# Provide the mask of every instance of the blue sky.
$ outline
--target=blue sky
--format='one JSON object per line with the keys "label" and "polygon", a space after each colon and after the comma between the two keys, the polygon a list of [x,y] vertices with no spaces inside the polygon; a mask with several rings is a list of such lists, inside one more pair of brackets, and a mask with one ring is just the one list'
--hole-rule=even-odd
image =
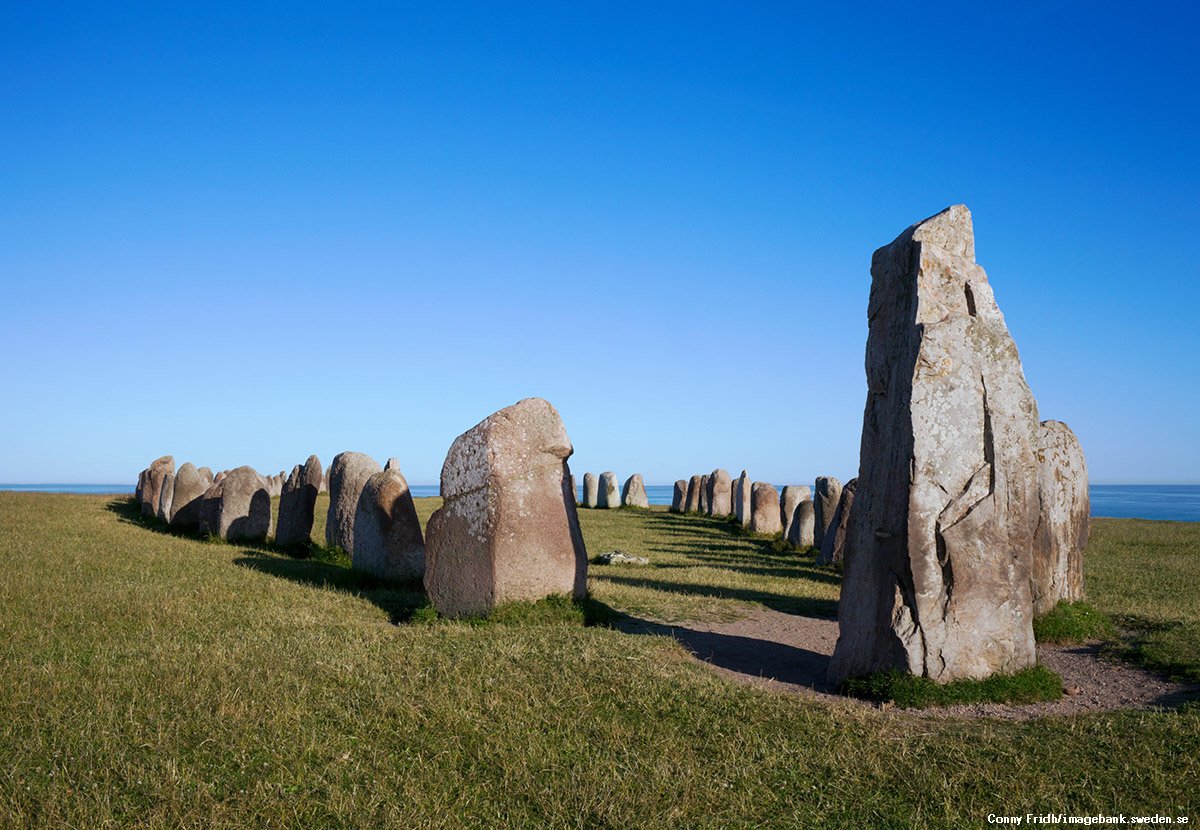
{"label": "blue sky", "polygon": [[448,4],[371,6],[8,4],[0,14],[0,389],[0,482],[126,482],[160,453],[220,468],[248,462],[266,473],[348,448],[400,459],[412,483],[434,483],[451,440],[495,409],[536,394],[558,406],[575,445],[574,471],[611,469],[661,483],[718,466],[779,482],[855,474],[865,390],[863,363],[870,254],[911,223],[959,201],[974,211],[978,252],[1018,345],[1043,418],[1066,420],[1081,436],[1094,482],[1200,482],[1198,277],[1200,71],[1194,6],[1064,3],[833,7],[839,4]]}

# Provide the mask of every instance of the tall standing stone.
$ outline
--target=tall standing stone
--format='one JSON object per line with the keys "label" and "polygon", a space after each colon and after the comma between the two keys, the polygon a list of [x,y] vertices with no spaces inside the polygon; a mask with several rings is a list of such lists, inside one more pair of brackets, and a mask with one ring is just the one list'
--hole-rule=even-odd
{"label": "tall standing stone", "polygon": [[1033,557],[1032,596],[1034,614],[1039,616],[1053,609],[1059,600],[1074,601],[1083,599],[1083,551],[1088,540],[1090,525],[1090,503],[1086,462],[1080,443],[1071,429],[1061,421],[1041,421],[1038,431],[1037,453],[1039,476],[1039,516]]}
{"label": "tall standing stone", "polygon": [[173,480],[171,513],[168,521],[173,528],[195,528],[199,522],[199,510],[204,494],[213,484],[210,470],[207,477],[202,471],[207,468],[198,469],[190,462],[185,462],[178,470]]}
{"label": "tall standing stone", "polygon": [[674,484],[672,502],[670,508],[670,512],[675,513],[685,513],[688,488],[688,482],[685,480],[677,480]]}
{"label": "tall standing stone", "polygon": [[971,216],[960,204],[910,228],[873,256],[866,363],[868,392],[861,443],[858,482],[847,538],[839,616],[840,633],[829,671],[831,681],[895,668],[942,682],[1018,671],[1035,664],[1030,580],[1038,511],[1037,406],[1024,377],[1018,355],[983,269],[975,263]]}
{"label": "tall standing stone", "polygon": [[271,521],[271,504],[267,479],[250,467],[243,466],[228,472],[220,482],[213,485],[204,495],[199,510],[199,527],[201,531],[229,541],[263,541],[270,531]]}
{"label": "tall standing stone", "polygon": [[801,485],[786,485],[781,489],[779,506],[782,531],[786,538],[789,534],[796,509],[800,502],[811,498],[811,492],[809,487]]}
{"label": "tall standing stone", "polygon": [[752,511],[752,482],[744,469],[735,484],[734,513],[739,523],[744,527],[748,527],[751,521]]}
{"label": "tall standing stone", "polygon": [[161,487],[159,500],[155,515],[161,521],[169,523],[170,516],[173,497],[174,483],[175,476],[169,472],[163,482]]}
{"label": "tall standing stone", "polygon": [[584,474],[583,497],[583,506],[587,508],[597,508],[599,501],[599,485],[597,476],[593,473],[589,472]]}
{"label": "tall standing stone", "polygon": [[649,502],[642,475],[635,473],[626,482],[622,491],[621,501],[623,506],[641,508],[649,508]]}
{"label": "tall standing stone", "polygon": [[429,521],[426,537],[426,590],[435,608],[444,615],[454,617],[484,614],[503,602],[535,600],[559,593],[582,599],[586,589],[587,555],[569,482],[568,458],[574,452],[558,412],[545,399],[529,398],[496,413],[454,440],[441,472],[441,492],[445,502]]}
{"label": "tall standing stone", "polygon": [[329,546],[340,548],[349,554],[353,554],[353,527],[359,500],[363,488],[370,477],[381,470],[379,464],[371,457],[359,452],[343,452],[334,457],[329,469],[330,502],[327,515],[326,541]]}
{"label": "tall standing stone", "polygon": [[787,533],[787,541],[790,546],[797,549],[805,550],[813,546],[814,542],[815,515],[814,504],[811,498],[807,498],[796,505]]}
{"label": "tall standing stone", "polygon": [[175,471],[174,459],[169,454],[154,460],[143,473],[143,483],[139,490],[138,495],[142,515],[152,517],[157,514],[162,488],[168,474],[173,475]]}
{"label": "tall standing stone", "polygon": [[781,530],[779,511],[779,495],[774,486],[765,482],[754,482],[751,493],[751,516],[750,529],[753,533],[766,534],[775,534]]}
{"label": "tall standing stone", "polygon": [[284,548],[310,543],[315,511],[315,505],[323,473],[321,464],[317,456],[311,454],[303,466],[295,465],[282,488],[275,537],[276,544]]}
{"label": "tall standing stone", "polygon": [[699,484],[698,497],[699,501],[698,508],[699,512],[706,515],[711,515],[711,513],[708,496],[709,496],[709,476],[706,474],[702,476]]}
{"label": "tall standing stone", "polygon": [[407,580],[422,579],[425,568],[425,546],[417,513],[406,479],[400,471],[398,462],[392,459],[386,469],[371,476],[362,490],[354,524],[354,546],[351,560],[352,568],[389,580]]}
{"label": "tall standing stone", "polygon": [[728,516],[732,511],[732,505],[729,498],[731,482],[731,477],[726,470],[718,468],[709,474],[707,483],[708,497],[708,514],[715,516]]}
{"label": "tall standing stone", "polygon": [[841,495],[842,485],[837,478],[830,476],[821,476],[816,479],[813,496],[815,512],[815,531],[814,542],[819,548],[822,544],[825,532],[833,519],[833,515]]}
{"label": "tall standing stone", "polygon": [[856,477],[845,484],[842,490],[830,524],[824,535],[816,563],[823,565],[841,565],[844,560],[845,541],[854,500],[857,483]]}
{"label": "tall standing stone", "polygon": [[698,475],[694,475],[689,479],[685,505],[685,511],[690,513],[699,511],[700,507],[700,493],[702,482],[702,477]]}
{"label": "tall standing stone", "polygon": [[598,507],[605,509],[615,509],[620,507],[620,494],[616,474],[611,471],[605,471],[599,476],[598,491]]}

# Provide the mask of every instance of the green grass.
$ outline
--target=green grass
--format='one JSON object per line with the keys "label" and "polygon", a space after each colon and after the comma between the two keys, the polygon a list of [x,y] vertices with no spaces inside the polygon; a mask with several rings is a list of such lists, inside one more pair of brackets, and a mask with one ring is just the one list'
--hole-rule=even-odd
{"label": "green grass", "polygon": [[1061,601],[1049,612],[1033,621],[1035,639],[1039,642],[1058,644],[1078,644],[1093,640],[1113,640],[1116,635],[1116,630],[1110,618],[1085,601],[1069,602]]}
{"label": "green grass", "polygon": [[[482,625],[434,620],[419,589],[367,580],[338,561],[284,556],[268,547],[204,542],[147,528],[124,506],[104,497],[0,493],[0,828],[700,827],[985,827],[988,812],[1190,812],[1196,821],[1200,769],[1200,712],[1124,712],[1022,723],[926,718],[738,686],[701,666],[668,637],[630,634],[589,622],[587,605],[518,611],[516,618]],[[799,614],[832,612],[837,576],[705,518],[652,511],[580,511],[590,552],[617,548],[652,559],[645,569],[592,567],[590,589],[596,608],[687,619],[693,611],[721,619],[760,605]],[[1163,578],[1197,584],[1200,530],[1148,525],[1130,536],[1162,550],[1122,552],[1121,524],[1100,524],[1087,559],[1089,599],[1101,612],[1187,627],[1200,620],[1194,601],[1154,579],[1155,556],[1172,563]],[[1163,637],[1170,659],[1199,664]],[[426,520],[436,504],[418,499],[418,513]],[[1141,593],[1125,588],[1133,575],[1143,584]]]}
{"label": "green grass", "polygon": [[983,680],[959,680],[944,684],[938,684],[929,679],[893,670],[848,680],[845,685],[847,694],[872,700],[891,702],[902,708],[922,708],[980,703],[1010,703],[1019,704],[1056,700],[1063,695],[1061,676],[1042,666],[1037,666],[1009,675],[996,675]]}

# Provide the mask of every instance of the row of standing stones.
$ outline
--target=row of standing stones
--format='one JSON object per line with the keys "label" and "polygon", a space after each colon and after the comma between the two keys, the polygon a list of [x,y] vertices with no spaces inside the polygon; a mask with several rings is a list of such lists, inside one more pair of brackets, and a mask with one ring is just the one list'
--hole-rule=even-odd
{"label": "row of standing stones", "polygon": [[[558,412],[546,401],[532,397],[497,412],[454,440],[441,471],[442,505],[430,519],[423,535],[408,485],[395,458],[383,467],[363,453],[345,452],[335,457],[324,477],[316,455],[296,466],[279,489],[279,516],[274,528],[275,544],[287,547],[309,542],[317,495],[326,480],[330,497],[326,526],[326,544],[348,552],[353,568],[390,580],[422,580],[431,603],[445,617],[485,615],[500,604],[566,594],[580,600],[586,592],[587,557],[566,459],[574,452]],[[193,529],[232,541],[260,541],[272,534],[271,481],[247,466],[216,475],[187,463],[175,471],[173,457],[164,455],[140,474],[135,494],[144,515],[156,516],[178,529]]]}
{"label": "row of standing stones", "polygon": [[[617,477],[615,473],[606,471],[597,476],[590,472],[584,474],[582,499],[580,506],[593,509],[614,509],[620,507],[649,508],[649,501],[642,474],[634,474],[628,478],[618,494]],[[577,493],[575,479],[571,475],[570,486],[573,496]]]}
{"label": "row of standing stones", "polygon": [[[1083,598],[1082,551],[1088,536],[1089,508],[1086,464],[1079,441],[1061,421],[1039,421],[1038,409],[985,272],[975,261],[972,219],[965,205],[957,205],[912,226],[872,257],[866,357],[867,391],[858,476],[844,487],[830,477],[777,493],[772,485],[718,471],[676,483],[672,511],[732,515],[758,533],[784,533],[796,547],[818,546],[822,562],[844,558],[838,638],[828,672],[832,682],[893,668],[942,682],[1017,671],[1036,664],[1032,620],[1061,601]],[[354,565],[389,577],[420,574],[437,611],[452,617],[486,613],[499,603],[562,594],[583,597],[587,562],[567,460],[573,451],[558,413],[543,399],[527,399],[492,415],[454,441],[441,472],[443,504],[429,522],[423,544],[408,489],[397,467],[380,471],[375,461],[354,452],[337,456],[329,471],[330,506],[327,541],[350,551]],[[263,537],[270,532],[269,483],[247,466],[227,473],[219,482],[188,464],[174,475],[172,458],[156,460],[139,478],[138,497],[147,513],[164,512],[172,524],[195,524],[225,538]],[[281,499],[291,495],[286,531],[304,539],[319,482],[319,463],[312,459],[281,484]],[[631,477],[618,501],[615,474],[584,477],[584,505],[599,507],[645,501],[641,476]]]}

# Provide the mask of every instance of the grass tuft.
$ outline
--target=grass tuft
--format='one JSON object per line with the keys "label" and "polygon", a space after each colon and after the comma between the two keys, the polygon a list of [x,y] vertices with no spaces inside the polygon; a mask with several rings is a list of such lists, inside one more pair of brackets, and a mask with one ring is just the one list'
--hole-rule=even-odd
{"label": "grass tuft", "polygon": [[1022,704],[1059,699],[1062,695],[1062,680],[1059,675],[1043,666],[1037,666],[1009,675],[996,675],[983,680],[959,680],[941,685],[926,677],[919,677],[897,670],[890,670],[848,680],[843,691],[852,696],[884,702],[893,702],[901,708],[922,708],[979,703],[1003,703]]}
{"label": "grass tuft", "polygon": [[1060,601],[1051,611],[1033,621],[1034,636],[1038,642],[1058,644],[1077,644],[1092,640],[1110,640],[1116,637],[1116,630],[1111,620],[1087,602],[1080,601],[1074,602]]}

